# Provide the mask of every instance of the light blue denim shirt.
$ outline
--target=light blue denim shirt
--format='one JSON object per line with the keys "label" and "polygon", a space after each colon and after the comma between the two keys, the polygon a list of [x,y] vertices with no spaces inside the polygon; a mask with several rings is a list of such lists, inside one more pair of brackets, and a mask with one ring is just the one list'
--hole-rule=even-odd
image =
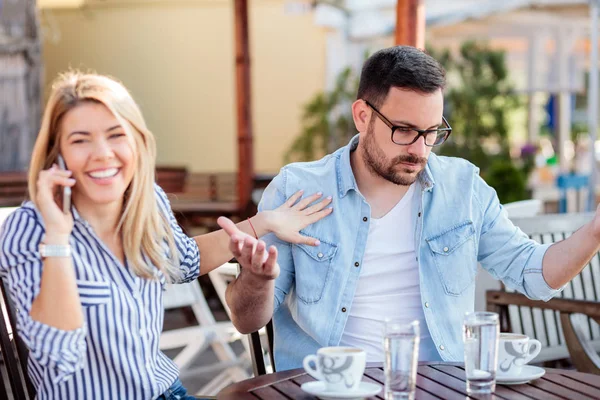
{"label": "light blue denim shirt", "polygon": [[[429,331],[442,361],[463,361],[462,324],[464,314],[474,309],[474,285],[478,262],[496,278],[530,298],[547,300],[559,292],[548,286],[542,275],[542,258],[550,245],[541,245],[531,240],[511,223],[499,202],[496,192],[480,178],[478,168],[463,159],[438,156],[432,153],[425,169],[419,176],[419,201],[415,202],[415,248],[419,269],[422,304]],[[339,345],[358,281],[369,228],[371,208],[358,189],[350,163],[350,153],[358,145],[358,134],[344,147],[318,161],[290,164],[282,169],[265,191],[258,210],[274,209],[301,188],[307,193],[322,192],[333,197],[334,212],[322,220],[306,228],[302,233],[320,240],[321,244],[316,247],[283,243],[272,234],[265,237],[267,244],[274,244],[278,248],[281,272],[275,283],[274,316],[276,370],[283,370],[301,367],[303,358],[321,347]]]}

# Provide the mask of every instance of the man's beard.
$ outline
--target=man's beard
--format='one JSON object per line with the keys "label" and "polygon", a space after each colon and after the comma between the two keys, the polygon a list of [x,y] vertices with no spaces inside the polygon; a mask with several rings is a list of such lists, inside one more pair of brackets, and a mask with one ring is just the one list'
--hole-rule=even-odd
{"label": "man's beard", "polygon": [[[427,158],[424,158],[413,155],[401,155],[394,158],[390,161],[387,160],[382,150],[375,145],[374,134],[374,124],[375,120],[372,118],[369,124],[363,143],[363,159],[367,167],[371,173],[397,185],[405,186],[409,186],[416,181],[419,172],[423,170],[427,162]],[[415,174],[413,169],[403,168],[400,164],[404,162],[421,165],[421,169]],[[396,169],[400,165],[401,170]]]}

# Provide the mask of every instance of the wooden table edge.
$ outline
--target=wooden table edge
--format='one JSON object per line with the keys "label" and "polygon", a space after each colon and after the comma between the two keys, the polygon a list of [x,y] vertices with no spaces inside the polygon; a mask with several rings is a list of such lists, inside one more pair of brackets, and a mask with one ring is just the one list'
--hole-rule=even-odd
{"label": "wooden table edge", "polygon": [[[297,378],[307,373],[303,368],[294,369],[283,371],[251,378],[231,384],[219,392],[217,396],[218,399],[225,399],[234,398],[230,396],[238,395],[274,385],[281,382]],[[554,374],[558,374],[575,377],[584,373],[574,370],[567,370],[552,368],[544,368],[547,373]],[[462,367],[465,365],[460,362],[420,362],[418,366],[453,366]],[[383,368],[383,363],[367,363],[366,369]]]}

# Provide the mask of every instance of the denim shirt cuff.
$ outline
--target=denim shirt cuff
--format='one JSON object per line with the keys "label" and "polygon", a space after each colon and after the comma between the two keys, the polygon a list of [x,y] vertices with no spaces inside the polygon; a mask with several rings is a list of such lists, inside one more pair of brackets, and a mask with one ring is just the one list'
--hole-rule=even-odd
{"label": "denim shirt cuff", "polygon": [[525,293],[529,298],[547,301],[563,290],[566,285],[557,289],[550,287],[543,276],[543,259],[546,252],[552,243],[540,245],[539,244],[533,252],[524,270]]}

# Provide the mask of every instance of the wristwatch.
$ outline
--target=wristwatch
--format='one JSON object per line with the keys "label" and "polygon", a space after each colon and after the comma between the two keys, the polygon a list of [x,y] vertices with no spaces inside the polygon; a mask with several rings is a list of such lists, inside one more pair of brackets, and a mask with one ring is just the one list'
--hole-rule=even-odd
{"label": "wristwatch", "polygon": [[71,257],[71,245],[61,245],[39,244],[39,251],[42,258],[53,257]]}

